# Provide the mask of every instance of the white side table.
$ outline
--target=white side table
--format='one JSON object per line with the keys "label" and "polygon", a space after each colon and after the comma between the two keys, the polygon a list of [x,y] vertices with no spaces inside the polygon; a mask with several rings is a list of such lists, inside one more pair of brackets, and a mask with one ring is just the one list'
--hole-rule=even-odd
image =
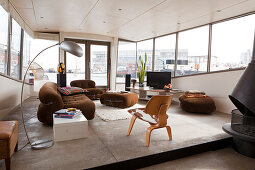
{"label": "white side table", "polygon": [[84,138],[88,137],[88,121],[81,112],[80,114],[75,116],[73,119],[61,118],[55,118],[55,114],[53,114],[53,122],[54,140],[55,142],[60,141],[64,141],[68,140]]}

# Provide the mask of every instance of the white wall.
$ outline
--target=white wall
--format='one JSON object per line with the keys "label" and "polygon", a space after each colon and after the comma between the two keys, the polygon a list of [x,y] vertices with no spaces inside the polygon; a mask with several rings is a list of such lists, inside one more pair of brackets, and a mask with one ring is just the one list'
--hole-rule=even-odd
{"label": "white wall", "polygon": [[[82,39],[89,40],[104,41],[111,42],[111,62],[110,85],[110,89],[115,90],[116,69],[117,59],[118,38],[115,37],[115,38],[107,36],[94,34],[82,33],[72,32],[74,33],[66,32],[60,32],[60,43],[62,40],[63,42],[65,38]],[[64,60],[64,52],[62,51],[60,51],[60,62],[63,62]]]}
{"label": "white wall", "polygon": [[215,100],[216,106],[217,111],[227,113],[231,113],[231,112],[235,107],[231,102],[228,97],[228,96],[232,91],[244,71],[245,70],[235,70],[237,71],[232,71],[216,73],[201,75],[191,76],[185,77],[173,78],[172,81],[173,88],[177,88],[185,91],[186,90],[200,90],[205,91],[206,95],[210,96]]}
{"label": "white wall", "polygon": [[[0,98],[0,120],[6,115],[13,109],[18,105],[20,104],[20,96],[22,83],[8,78],[4,77],[0,75]],[[32,94],[33,94],[33,85],[25,85],[24,93],[23,98],[26,99]]]}

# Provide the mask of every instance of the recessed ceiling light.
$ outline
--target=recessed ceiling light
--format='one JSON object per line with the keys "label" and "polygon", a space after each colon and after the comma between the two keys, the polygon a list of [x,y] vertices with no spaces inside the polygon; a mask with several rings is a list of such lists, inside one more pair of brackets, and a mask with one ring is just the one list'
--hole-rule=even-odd
{"label": "recessed ceiling light", "polygon": [[106,23],[106,21],[103,21],[103,23]]}
{"label": "recessed ceiling light", "polygon": [[179,25],[182,23],[177,23]]}
{"label": "recessed ceiling light", "polygon": [[123,9],[120,8],[117,10],[121,11]]}
{"label": "recessed ceiling light", "polygon": [[40,18],[44,18],[42,15]]}
{"label": "recessed ceiling light", "polygon": [[216,12],[221,12],[221,10],[217,10]]}

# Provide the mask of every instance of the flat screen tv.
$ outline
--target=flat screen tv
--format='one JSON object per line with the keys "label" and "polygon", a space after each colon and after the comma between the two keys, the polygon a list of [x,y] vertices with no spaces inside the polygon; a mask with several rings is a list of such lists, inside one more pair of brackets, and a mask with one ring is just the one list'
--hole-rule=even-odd
{"label": "flat screen tv", "polygon": [[170,83],[171,83],[171,72],[147,72],[147,86],[154,87],[152,88],[159,89],[163,89],[164,87],[164,85],[166,85]]}

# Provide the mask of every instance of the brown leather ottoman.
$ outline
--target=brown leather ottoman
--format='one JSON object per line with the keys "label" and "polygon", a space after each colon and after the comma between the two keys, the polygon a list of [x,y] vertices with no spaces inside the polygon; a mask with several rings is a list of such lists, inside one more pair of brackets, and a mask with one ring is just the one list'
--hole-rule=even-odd
{"label": "brown leather ottoman", "polygon": [[179,98],[181,108],[185,111],[187,112],[200,113],[211,113],[215,111],[216,109],[215,103],[213,99],[212,98],[208,96],[204,97],[186,97],[185,95],[181,95]]}
{"label": "brown leather ottoman", "polygon": [[0,121],[0,159],[5,159],[5,163],[6,167],[7,170],[10,170],[11,163],[10,159],[14,151],[16,152],[18,149],[18,122],[16,121]]}
{"label": "brown leather ottoman", "polygon": [[136,93],[104,93],[100,98],[101,105],[102,104],[106,104],[104,105],[110,106],[122,108],[126,108],[130,107],[134,105],[138,102],[138,97]]}

